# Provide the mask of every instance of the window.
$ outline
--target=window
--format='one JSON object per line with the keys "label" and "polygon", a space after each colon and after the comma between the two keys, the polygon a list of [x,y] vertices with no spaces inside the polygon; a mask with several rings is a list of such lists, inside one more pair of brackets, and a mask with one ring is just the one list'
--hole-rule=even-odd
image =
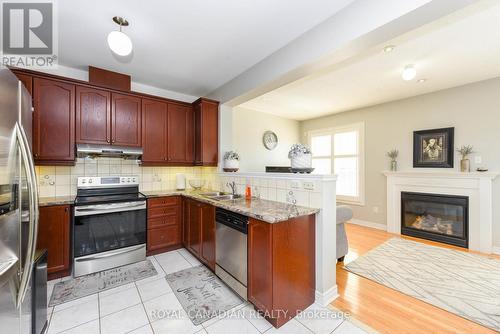
{"label": "window", "polygon": [[313,157],[312,162],[315,174],[337,174],[337,197],[338,201],[364,205],[364,186],[363,182],[364,170],[364,123],[359,123],[337,128],[314,131],[309,132],[309,142],[312,152]]}

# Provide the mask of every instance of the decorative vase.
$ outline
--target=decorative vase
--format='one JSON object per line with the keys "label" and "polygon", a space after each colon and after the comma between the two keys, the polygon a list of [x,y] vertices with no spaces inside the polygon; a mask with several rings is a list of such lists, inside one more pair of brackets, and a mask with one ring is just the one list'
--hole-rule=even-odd
{"label": "decorative vase", "polygon": [[470,160],[468,159],[462,159],[460,162],[460,168],[461,172],[470,172]]}
{"label": "decorative vase", "polygon": [[310,154],[300,154],[302,155],[293,156],[291,159],[291,167],[294,168],[311,168],[312,164],[312,155]]}
{"label": "decorative vase", "polygon": [[394,172],[397,171],[397,160],[391,160],[391,166],[390,170]]}
{"label": "decorative vase", "polygon": [[235,172],[239,169],[239,161],[234,159],[227,159],[225,160],[224,161],[224,170]]}

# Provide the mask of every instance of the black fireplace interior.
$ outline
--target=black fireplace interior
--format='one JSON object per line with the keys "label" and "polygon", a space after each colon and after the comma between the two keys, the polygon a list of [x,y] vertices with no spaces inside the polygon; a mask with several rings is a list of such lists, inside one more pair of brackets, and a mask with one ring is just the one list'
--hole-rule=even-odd
{"label": "black fireplace interior", "polygon": [[405,235],[441,242],[461,247],[468,248],[468,197],[406,192],[401,192],[401,233]]}

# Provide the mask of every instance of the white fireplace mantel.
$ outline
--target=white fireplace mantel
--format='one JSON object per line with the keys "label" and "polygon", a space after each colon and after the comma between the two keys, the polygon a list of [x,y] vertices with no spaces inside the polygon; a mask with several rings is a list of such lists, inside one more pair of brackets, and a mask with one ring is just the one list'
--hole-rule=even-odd
{"label": "white fireplace mantel", "polygon": [[401,192],[414,192],[449,195],[465,196],[469,197],[469,249],[489,254],[492,253],[493,244],[492,237],[493,214],[492,209],[492,182],[500,174],[491,172],[478,172],[464,173],[452,171],[424,171],[383,172],[387,179],[387,226],[388,232],[401,234]]}

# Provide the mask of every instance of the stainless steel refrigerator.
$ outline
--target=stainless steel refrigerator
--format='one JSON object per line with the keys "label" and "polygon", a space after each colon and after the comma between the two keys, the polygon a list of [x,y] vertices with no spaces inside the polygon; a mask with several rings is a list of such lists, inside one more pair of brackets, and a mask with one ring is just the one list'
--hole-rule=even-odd
{"label": "stainless steel refrigerator", "polygon": [[25,334],[32,333],[32,276],[35,253],[38,222],[38,194],[35,170],[32,155],[32,118],[31,97],[24,87],[8,69],[0,68],[0,75],[0,332],[12,334],[20,333]]}

